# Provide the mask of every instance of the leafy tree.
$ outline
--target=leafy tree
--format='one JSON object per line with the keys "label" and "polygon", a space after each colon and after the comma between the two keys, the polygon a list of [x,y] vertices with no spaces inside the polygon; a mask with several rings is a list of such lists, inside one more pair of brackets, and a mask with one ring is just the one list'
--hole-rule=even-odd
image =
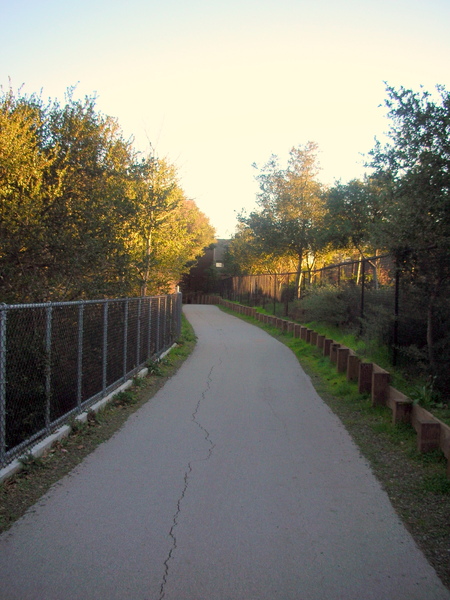
{"label": "leafy tree", "polygon": [[241,223],[238,226],[237,230],[228,247],[225,257],[225,270],[227,274],[232,275],[275,273],[291,272],[295,270],[296,266],[295,258],[285,257],[278,254],[269,253],[264,250],[264,246],[255,236],[251,228]]}
{"label": "leafy tree", "polygon": [[177,181],[175,168],[164,160],[157,159],[152,155],[136,166],[136,179],[135,194],[136,212],[133,222],[134,236],[130,239],[131,243],[130,250],[134,258],[134,265],[140,281],[140,295],[147,295],[152,275],[158,267],[158,258],[155,248],[155,234],[162,226],[183,199],[183,193]]}
{"label": "leafy tree", "polygon": [[153,292],[173,289],[186,267],[213,239],[213,228],[192,201],[187,201],[177,180],[175,168],[166,161],[153,158],[139,159],[130,142],[124,139],[117,121],[96,111],[96,97],[86,97],[83,101],[73,100],[74,89],[69,89],[63,106],[56,101],[44,104],[38,96],[15,95],[11,89],[0,96],[0,292],[2,302],[33,302],[47,300],[63,300]]}
{"label": "leafy tree", "polygon": [[427,300],[427,343],[429,360],[433,373],[438,374],[441,358],[450,356],[450,336],[444,336],[443,322],[448,311],[448,297],[450,278],[450,94],[441,86],[437,86],[437,98],[424,91],[416,92],[404,88],[396,89],[388,87],[386,104],[390,121],[389,142],[383,146],[378,141],[371,153],[371,165],[377,174],[385,183],[386,221],[383,225],[383,232],[386,245],[395,255],[404,272],[409,274],[411,281],[421,288]]}
{"label": "leafy tree", "polygon": [[189,272],[190,268],[195,264],[196,260],[214,240],[214,229],[205,215],[201,212],[193,201],[186,199],[183,195],[175,208],[169,212],[154,233],[152,241],[152,263],[151,276],[149,282],[152,292],[164,293],[173,292],[175,284],[181,281],[183,275]]}
{"label": "leafy tree", "polygon": [[47,231],[47,243],[52,260],[48,267],[48,286],[58,298],[92,297],[127,292],[124,270],[127,266],[125,242],[127,222],[136,210],[132,201],[130,172],[134,159],[131,145],[124,140],[117,122],[110,117],[103,116],[95,108],[96,97],[87,97],[82,101],[74,101],[70,89],[65,104],[62,108],[57,102],[53,105],[48,117],[48,140],[57,150],[56,160],[52,166],[52,178],[47,183],[58,190],[47,207],[43,216]]}
{"label": "leafy tree", "polygon": [[251,230],[265,252],[274,256],[282,256],[296,259],[296,286],[298,290],[304,262],[308,254],[318,250],[319,246],[318,230],[324,214],[324,204],[322,196],[322,187],[317,178],[318,171],[317,162],[317,145],[311,141],[304,146],[293,147],[290,152],[287,168],[283,170],[279,166],[277,157],[273,156],[257,177],[261,190],[258,196],[259,210],[251,213],[248,217],[241,216],[241,221]]}
{"label": "leafy tree", "polygon": [[[377,255],[380,248],[380,230],[382,226],[384,214],[382,186],[376,177],[367,177],[362,180],[352,180],[346,184],[338,182],[326,192],[326,213],[322,229],[323,245],[328,245],[333,248],[357,250],[359,258]],[[372,263],[376,277],[377,271],[376,262]]]}
{"label": "leafy tree", "polygon": [[42,222],[42,215],[51,190],[46,190],[46,178],[55,159],[54,149],[47,150],[41,143],[46,108],[36,96],[16,98],[11,88],[3,96],[0,103],[0,287],[4,301],[13,301],[18,295],[26,301],[34,300],[36,288],[40,286],[41,266],[46,263],[47,255],[45,244],[45,228]]}

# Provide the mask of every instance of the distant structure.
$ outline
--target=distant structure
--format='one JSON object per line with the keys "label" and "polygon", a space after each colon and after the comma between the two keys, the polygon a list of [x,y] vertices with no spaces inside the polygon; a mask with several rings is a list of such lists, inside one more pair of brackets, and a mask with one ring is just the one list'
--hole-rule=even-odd
{"label": "distant structure", "polygon": [[210,245],[192,268],[189,273],[184,276],[180,284],[180,287],[184,297],[184,302],[195,302],[194,297],[201,294],[211,294],[217,292],[217,282],[222,278],[222,274],[224,267],[224,259],[230,240],[228,239],[217,239],[215,243]]}

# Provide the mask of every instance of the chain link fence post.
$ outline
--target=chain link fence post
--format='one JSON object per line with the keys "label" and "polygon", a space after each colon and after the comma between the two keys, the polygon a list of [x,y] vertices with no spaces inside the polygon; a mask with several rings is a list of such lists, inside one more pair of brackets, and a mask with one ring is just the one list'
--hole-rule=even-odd
{"label": "chain link fence post", "polygon": [[141,336],[141,316],[142,302],[142,298],[139,298],[138,301],[137,327],[136,352],[136,366],[140,364],[140,358]]}
{"label": "chain link fence post", "polygon": [[108,302],[106,299],[103,304],[103,336],[102,359],[102,396],[106,396],[107,380],[107,369],[108,347]]}
{"label": "chain link fence post", "polygon": [[156,334],[155,353],[157,354],[159,353],[160,343],[160,298],[158,295],[157,300],[157,305],[156,326]]}
{"label": "chain link fence post", "polygon": [[127,380],[126,379],[127,369],[127,361],[128,351],[127,353],[128,345],[128,331],[129,309],[129,300],[130,299],[126,298],[124,304],[124,315],[123,346],[123,381]]}
{"label": "chain link fence post", "polygon": [[82,302],[78,309],[78,345],[77,362],[78,360],[77,369],[77,404],[78,412],[81,412],[82,398],[83,369],[83,356],[84,324],[84,302]]}
{"label": "chain link fence post", "polygon": [[3,303],[0,307],[0,467],[4,465],[6,461],[6,341],[7,337],[6,333],[7,323],[7,306]]}
{"label": "chain link fence post", "polygon": [[52,354],[51,350],[52,340],[52,316],[53,312],[51,304],[49,304],[46,309],[45,345],[45,427],[48,432],[50,430],[51,416],[51,388],[52,366]]}

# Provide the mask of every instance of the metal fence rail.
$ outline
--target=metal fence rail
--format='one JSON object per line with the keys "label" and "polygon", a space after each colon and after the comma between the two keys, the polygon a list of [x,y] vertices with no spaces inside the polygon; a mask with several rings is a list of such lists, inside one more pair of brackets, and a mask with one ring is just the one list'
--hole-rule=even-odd
{"label": "metal fence rail", "polygon": [[222,279],[218,284],[218,293],[224,298],[253,306],[260,305],[264,306],[273,303],[281,303],[285,304],[287,313],[289,303],[294,301],[304,293],[308,288],[318,285],[326,285],[341,286],[349,283],[360,286],[362,296],[365,289],[380,285],[388,286],[395,285],[396,269],[394,261],[390,255],[383,255],[357,260],[348,261],[302,272],[298,290],[295,285],[296,277],[295,272],[271,274],[261,274],[234,276]]}
{"label": "metal fence rail", "polygon": [[41,304],[0,305],[0,468],[23,453],[35,442],[118,387],[142,368],[148,360],[158,357],[174,343],[181,333],[181,294],[163,296],[70,302],[57,302]]}

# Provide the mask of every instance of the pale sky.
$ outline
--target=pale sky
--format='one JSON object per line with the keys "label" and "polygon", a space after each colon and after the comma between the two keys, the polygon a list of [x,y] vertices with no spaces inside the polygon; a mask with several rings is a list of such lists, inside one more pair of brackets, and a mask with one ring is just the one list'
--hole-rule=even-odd
{"label": "pale sky", "polygon": [[383,103],[386,96],[384,81],[393,86],[434,91],[436,83],[450,88],[450,0],[441,0],[77,0],[0,0],[0,83],[5,90],[11,84],[29,94],[42,91],[42,97],[64,99],[65,89],[78,83],[75,98],[98,94],[97,110],[117,118],[126,137],[134,135],[136,148],[146,153],[150,143],[158,155],[176,164],[184,191],[210,219],[220,237],[229,237],[235,232],[236,212],[253,209],[257,190],[253,162],[261,166],[275,153],[285,162],[290,148],[313,140],[319,145],[322,183],[331,184],[340,178],[344,183],[363,174],[363,157],[388,127]]}

